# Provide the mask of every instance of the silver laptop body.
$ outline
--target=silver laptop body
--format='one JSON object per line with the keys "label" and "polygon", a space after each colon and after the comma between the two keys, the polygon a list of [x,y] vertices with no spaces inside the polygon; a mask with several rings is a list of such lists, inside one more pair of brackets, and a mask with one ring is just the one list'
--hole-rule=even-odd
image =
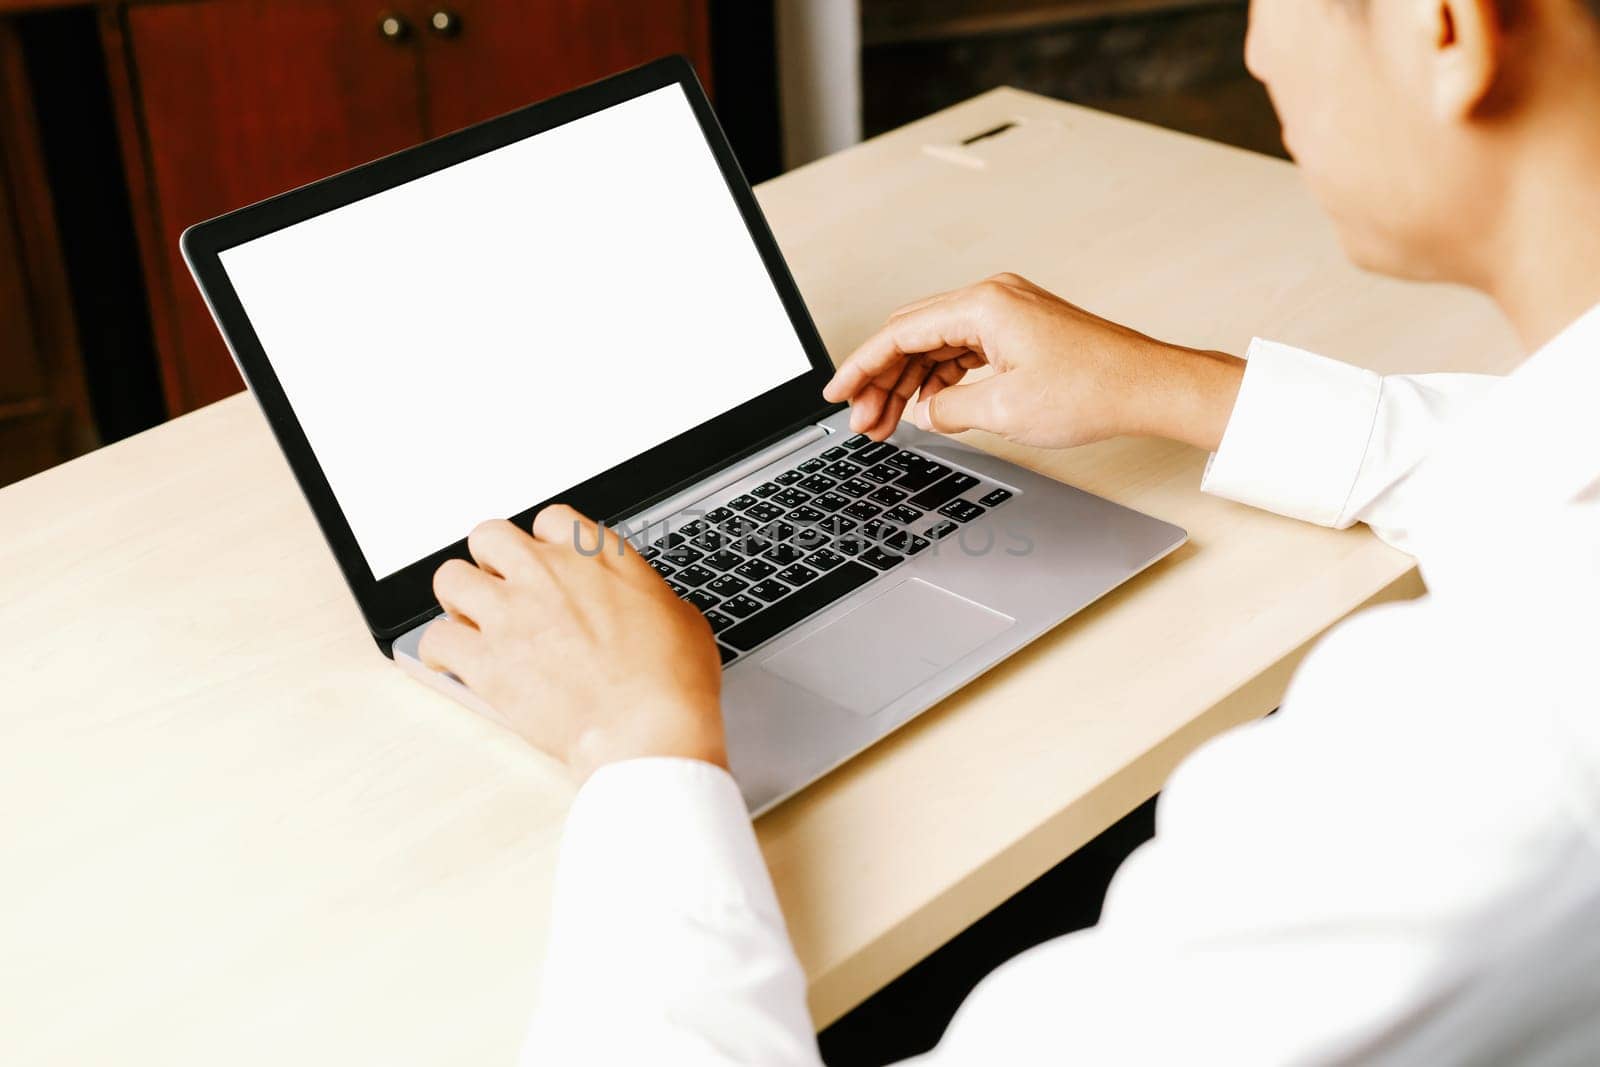
{"label": "silver laptop body", "polygon": [[[904,423],[890,442],[977,479],[978,484],[959,496],[984,510],[941,539],[926,536],[929,545],[822,610],[749,650],[725,666],[722,701],[732,770],[753,816],[767,811],[1185,543],[1184,530],[1023,469],[958,441],[926,433]],[[852,439],[843,410],[814,427],[619,525],[640,548],[748,494],[771,479]],[[482,713],[499,717],[454,678],[428,670],[416,658],[424,623],[395,640],[395,663]],[[950,520],[936,509],[907,529],[921,535]],[[1002,494],[1010,496],[992,508],[975,503]]]}

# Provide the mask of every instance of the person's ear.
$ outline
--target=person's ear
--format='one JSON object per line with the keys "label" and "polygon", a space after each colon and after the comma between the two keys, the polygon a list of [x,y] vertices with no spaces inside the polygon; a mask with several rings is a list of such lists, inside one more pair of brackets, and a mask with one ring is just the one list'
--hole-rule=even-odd
{"label": "person's ear", "polygon": [[1432,38],[1433,97],[1436,117],[1444,121],[1457,122],[1470,118],[1485,101],[1502,72],[1504,36],[1498,8],[1500,0],[1424,0],[1418,6],[1427,14],[1424,29]]}

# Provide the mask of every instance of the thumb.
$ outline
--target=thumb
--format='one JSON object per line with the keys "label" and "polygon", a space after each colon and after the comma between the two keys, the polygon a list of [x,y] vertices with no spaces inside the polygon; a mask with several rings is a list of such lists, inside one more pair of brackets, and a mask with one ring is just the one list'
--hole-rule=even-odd
{"label": "thumb", "polygon": [[945,434],[953,434],[972,429],[979,429],[1003,433],[1005,428],[997,425],[995,397],[1001,376],[994,376],[975,383],[948,386],[917,403],[910,412],[913,423],[921,430]]}

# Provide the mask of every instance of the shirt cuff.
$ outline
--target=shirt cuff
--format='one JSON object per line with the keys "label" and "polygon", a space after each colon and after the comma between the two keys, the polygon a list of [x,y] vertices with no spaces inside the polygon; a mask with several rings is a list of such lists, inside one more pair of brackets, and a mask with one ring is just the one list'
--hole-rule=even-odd
{"label": "shirt cuff", "polygon": [[1370,440],[1383,386],[1380,374],[1277,343],[1255,339],[1250,347],[1242,387],[1220,445],[1208,462],[1201,487],[1207,493],[1324,526],[1347,526],[1344,515]]}
{"label": "shirt cuff", "polygon": [[634,759],[604,766],[593,773],[577,794],[566,821],[556,879],[556,908],[568,902],[591,914],[602,900],[626,906],[705,916],[721,914],[730,908],[751,908],[774,916],[781,915],[743,798],[732,776],[724,769],[702,761],[665,757]]}

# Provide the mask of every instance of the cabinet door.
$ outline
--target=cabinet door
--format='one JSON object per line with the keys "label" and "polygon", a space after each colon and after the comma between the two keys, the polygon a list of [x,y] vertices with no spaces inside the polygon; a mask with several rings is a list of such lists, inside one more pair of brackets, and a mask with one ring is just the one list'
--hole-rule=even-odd
{"label": "cabinet door", "polygon": [[386,38],[379,21],[389,13],[382,0],[200,0],[181,3],[135,3],[126,8],[109,44],[124,48],[126,123],[137,126],[146,204],[139,204],[146,265],[169,406],[173,415],[237,391],[242,383],[177,248],[180,233],[188,225],[413,144],[423,139],[417,27],[397,21]]}
{"label": "cabinet door", "polygon": [[710,87],[707,0],[414,0],[423,27],[428,131],[432,137],[525,105],[670,53],[683,53],[694,61],[703,83]]}

